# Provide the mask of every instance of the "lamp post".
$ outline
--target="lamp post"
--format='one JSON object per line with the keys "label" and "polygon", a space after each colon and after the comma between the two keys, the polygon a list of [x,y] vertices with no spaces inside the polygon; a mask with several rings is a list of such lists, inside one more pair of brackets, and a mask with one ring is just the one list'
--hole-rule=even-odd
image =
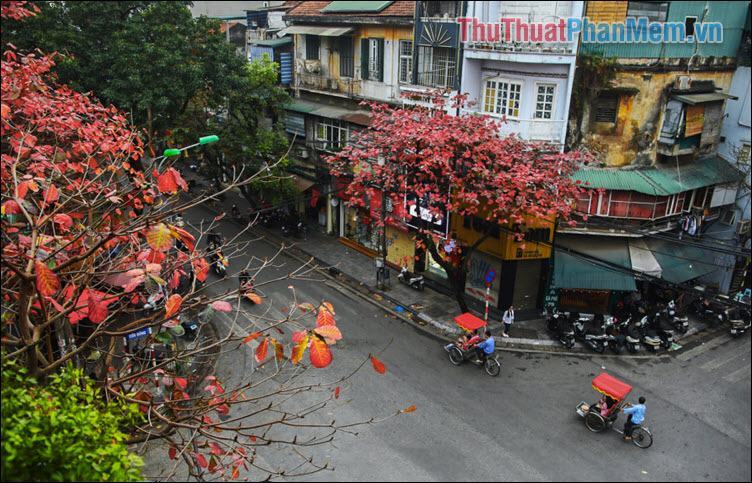
{"label": "lamp post", "polygon": [[[387,288],[388,268],[386,265],[387,252],[386,235],[386,225],[385,221],[386,215],[386,199],[384,187],[383,174],[382,179],[380,184],[381,194],[380,219],[381,223],[379,241],[379,257],[376,261],[377,275],[377,288],[384,290]],[[383,167],[385,163],[385,159],[383,155],[379,155],[377,159],[378,165]]]}
{"label": "lamp post", "polygon": [[158,169],[160,169],[162,164],[167,158],[180,155],[182,152],[197,146],[204,145],[212,143],[219,141],[219,137],[216,135],[210,135],[206,136],[200,137],[198,142],[181,148],[168,148],[163,151],[163,155],[156,158],[152,159],[152,166],[156,161],[160,160],[160,165],[159,163]]}

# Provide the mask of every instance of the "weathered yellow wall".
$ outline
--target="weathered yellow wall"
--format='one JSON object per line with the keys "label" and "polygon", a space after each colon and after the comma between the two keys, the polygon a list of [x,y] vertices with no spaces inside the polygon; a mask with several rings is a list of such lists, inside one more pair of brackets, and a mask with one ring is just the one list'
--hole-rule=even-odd
{"label": "weathered yellow wall", "polygon": [[589,18],[591,22],[610,22],[608,23],[623,21],[626,17],[628,6],[628,1],[588,1],[585,16]]}
{"label": "weathered yellow wall", "polygon": [[[512,234],[502,230],[500,238],[490,237],[480,244],[478,250],[505,260],[530,259],[546,259],[550,257],[551,253],[550,243],[553,239],[554,225],[552,221],[542,220],[535,218],[527,218],[525,228],[550,228],[549,245],[545,245],[537,242],[516,242]],[[456,233],[458,239],[470,246],[474,243],[483,235],[473,230],[464,228],[462,216],[453,216],[451,220],[451,232]]]}
{"label": "weathered yellow wall", "polygon": [[[663,122],[663,114],[668,97],[664,94],[667,86],[673,85],[677,77],[685,74],[677,71],[664,73],[650,72],[626,72],[620,71],[612,84],[618,87],[633,87],[640,90],[636,95],[622,95],[620,100],[616,126],[612,124],[598,123],[586,121],[589,126],[583,138],[584,143],[598,153],[598,158],[610,166],[618,167],[633,164],[636,160],[641,164],[654,164],[656,160],[656,140]],[[692,80],[713,80],[716,86],[724,92],[728,92],[733,74],[730,70],[717,72],[693,72],[689,74]],[[636,142],[636,136],[648,138],[648,147],[641,150]]]}
{"label": "weathered yellow wall", "polygon": [[387,260],[399,266],[407,265],[409,271],[414,271],[415,255],[415,241],[412,233],[406,233],[387,225],[386,235],[388,243]]}

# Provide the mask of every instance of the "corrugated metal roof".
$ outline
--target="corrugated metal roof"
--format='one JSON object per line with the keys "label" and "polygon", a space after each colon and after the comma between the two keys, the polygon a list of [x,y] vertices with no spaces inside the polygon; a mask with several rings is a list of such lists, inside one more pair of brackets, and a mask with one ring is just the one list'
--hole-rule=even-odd
{"label": "corrugated metal roof", "polygon": [[377,13],[382,11],[393,3],[393,1],[333,1],[319,11],[322,13],[335,13],[356,12]]}
{"label": "corrugated metal roof", "polygon": [[[554,272],[553,283],[555,287],[560,288],[603,290],[636,291],[636,286],[633,275],[624,271],[594,263],[582,258],[557,249],[554,258]],[[617,238],[586,236],[577,236],[557,235],[556,244],[580,253],[591,256],[595,259],[605,261],[629,270],[632,268],[630,254],[626,240]]]}
{"label": "corrugated metal roof", "polygon": [[712,157],[698,160],[688,165],[654,167],[643,169],[589,168],[581,169],[573,174],[573,179],[590,188],[602,188],[610,190],[625,190],[659,196],[665,196],[713,185],[736,181],[743,175],[727,162],[719,157]]}
{"label": "corrugated metal roof", "polygon": [[327,118],[343,120],[353,123],[363,125],[369,125],[371,118],[371,112],[363,110],[352,110],[341,107],[301,100],[297,100],[283,107],[287,110],[310,114]]}
{"label": "corrugated metal roof", "polygon": [[685,104],[694,105],[702,103],[723,101],[727,99],[738,99],[738,97],[719,92],[713,92],[711,93],[685,94],[673,94],[671,97]]}
{"label": "corrugated metal roof", "polygon": [[294,25],[281,30],[277,35],[280,37],[290,34],[307,34],[325,36],[331,36],[335,37],[343,35],[352,31],[354,27],[332,27],[318,26]]}
{"label": "corrugated metal roof", "polygon": [[664,240],[654,239],[647,239],[646,242],[661,267],[663,279],[674,283],[682,283],[699,277],[714,271],[720,268],[711,263],[702,262],[714,260],[714,256],[699,248]]}
{"label": "corrugated metal roof", "polygon": [[256,45],[270,47],[274,48],[294,43],[292,37],[284,37],[279,39],[263,40],[254,40],[249,43],[252,45]]}

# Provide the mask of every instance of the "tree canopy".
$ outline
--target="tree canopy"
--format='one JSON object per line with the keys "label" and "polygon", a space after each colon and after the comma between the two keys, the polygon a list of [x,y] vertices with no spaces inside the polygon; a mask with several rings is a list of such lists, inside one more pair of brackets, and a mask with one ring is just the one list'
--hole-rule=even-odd
{"label": "tree canopy", "polygon": [[[528,218],[567,220],[574,209],[574,202],[580,189],[568,177],[585,157],[577,152],[560,153],[554,146],[524,141],[514,136],[503,137],[499,134],[500,122],[490,117],[467,113],[452,116],[451,112],[466,106],[466,96],[460,94],[448,101],[439,93],[434,93],[430,106],[394,107],[382,104],[371,104],[374,115],[371,126],[354,135],[352,142],[341,151],[328,159],[332,173],[338,176],[353,176],[348,188],[351,203],[365,207],[365,199],[379,198],[381,191],[389,198],[395,209],[379,222],[401,222],[405,216],[403,208],[407,196],[409,206],[414,206],[419,199],[434,219],[444,217],[447,212],[461,216],[477,216],[504,227],[525,223]],[[462,310],[468,310],[464,301],[465,269],[469,253],[476,247],[458,247],[453,254],[437,248],[437,238],[426,223],[418,232],[418,245],[431,251],[432,256],[446,271]]]}

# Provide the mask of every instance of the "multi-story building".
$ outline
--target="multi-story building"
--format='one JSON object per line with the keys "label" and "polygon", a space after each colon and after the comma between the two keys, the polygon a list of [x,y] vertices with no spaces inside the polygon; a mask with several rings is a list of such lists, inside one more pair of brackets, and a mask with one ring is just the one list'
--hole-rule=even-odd
{"label": "multi-story building", "polygon": [[639,289],[648,292],[655,286],[642,280],[657,277],[672,283],[710,283],[720,269],[713,263],[719,250],[701,237],[735,200],[741,174],[717,154],[725,103],[736,98],[730,91],[750,2],[655,2],[613,1],[586,3],[585,16],[590,22],[623,23],[628,17],[647,17],[650,22],[682,22],[688,34],[693,34],[695,25],[719,21],[723,27],[722,41],[702,43],[693,36],[686,42],[580,42],[578,80],[571,108],[568,144],[591,151],[602,164],[581,169],[574,177],[589,189],[577,205],[583,216],[576,228],[558,229],[557,245],[604,260],[613,267],[622,266],[624,271],[586,262],[566,253],[555,256],[554,285],[559,288],[563,305],[606,310],[613,301]]}
{"label": "multi-story building", "polygon": [[401,98],[401,85],[409,82],[412,72],[414,2],[406,1],[368,2],[340,1],[310,1],[301,3],[288,11],[284,18],[289,26],[279,33],[294,36],[294,102],[288,107],[285,124],[287,132],[295,138],[296,148],[293,152],[296,161],[292,169],[299,177],[299,187],[306,195],[305,211],[329,233],[340,237],[343,241],[366,251],[376,250],[379,232],[372,224],[368,211],[347,207],[342,202],[347,180],[331,179],[322,159],[345,146],[352,133],[368,125],[370,121],[370,111],[358,104],[363,101],[376,101],[397,104]]}

